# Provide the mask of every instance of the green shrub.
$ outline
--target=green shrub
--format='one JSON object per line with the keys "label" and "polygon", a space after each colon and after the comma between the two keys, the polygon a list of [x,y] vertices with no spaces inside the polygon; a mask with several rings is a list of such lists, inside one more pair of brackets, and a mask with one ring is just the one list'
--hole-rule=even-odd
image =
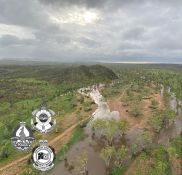
{"label": "green shrub", "polygon": [[142,114],[140,106],[139,106],[135,104],[136,105],[133,105],[131,109],[130,114],[135,117],[141,116]]}

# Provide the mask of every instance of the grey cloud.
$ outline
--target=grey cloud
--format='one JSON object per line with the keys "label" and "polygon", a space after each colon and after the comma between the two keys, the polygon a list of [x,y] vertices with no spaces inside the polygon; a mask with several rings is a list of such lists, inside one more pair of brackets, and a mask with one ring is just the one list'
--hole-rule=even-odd
{"label": "grey cloud", "polygon": [[128,40],[133,40],[142,39],[146,31],[145,27],[137,26],[129,29],[127,29],[124,33],[123,31],[123,35],[122,38]]}
{"label": "grey cloud", "polygon": [[154,3],[164,5],[173,6],[180,5],[182,4],[181,0],[151,0],[153,1],[149,0],[38,0],[42,3],[50,5],[63,7],[64,6],[68,6],[66,7],[73,6],[84,6],[88,8],[95,8],[110,9],[117,9],[122,7],[131,6],[142,6],[147,4]]}
{"label": "grey cloud", "polygon": [[100,7],[107,3],[107,0],[38,0],[42,3],[44,3],[50,5],[54,5],[58,6],[56,5],[63,6],[73,6],[71,5],[76,6],[74,5],[79,6],[84,6],[92,8]]}
{"label": "grey cloud", "polygon": [[90,48],[94,48],[101,47],[101,43],[98,41],[92,39],[86,38],[80,38],[79,40],[81,41],[79,42],[85,45]]}
{"label": "grey cloud", "polygon": [[[96,60],[100,59],[103,60],[107,59],[120,61],[125,60],[143,60],[157,61],[170,60],[171,62],[174,60],[180,61],[182,53],[182,44],[181,40],[182,34],[182,22],[181,18],[182,14],[182,0],[94,0],[26,0],[22,1],[16,0],[0,0],[0,24],[3,24],[19,26],[31,31],[34,38],[30,39],[26,39],[17,35],[8,35],[0,32],[0,57],[18,57],[23,58],[27,57],[32,59],[37,58],[44,60],[54,59],[52,60],[68,61],[87,60],[92,59]],[[76,23],[55,23],[49,19],[50,11],[51,13],[62,11],[67,12],[67,9],[72,10],[72,6],[78,6],[77,10],[79,11],[79,7],[85,7],[86,10],[93,10],[89,8],[95,8],[100,15],[100,20],[92,24],[80,25]]]}
{"label": "grey cloud", "polygon": [[15,36],[9,35],[4,35],[0,37],[0,47],[7,47],[12,46],[25,45],[29,45],[33,44],[33,40],[31,39],[21,39]]}
{"label": "grey cloud", "polygon": [[168,38],[166,37],[162,39],[161,38],[154,41],[154,43],[152,43],[153,47],[154,48],[159,49],[157,50],[164,49],[168,51],[182,50],[182,41],[176,42],[178,40],[173,38]]}
{"label": "grey cloud", "polygon": [[21,43],[19,38],[15,37],[16,36],[7,35],[3,35],[0,39],[0,46],[3,46],[4,47],[16,44],[20,44]]}
{"label": "grey cloud", "polygon": [[138,43],[127,41],[125,42],[120,43],[118,49],[121,50],[133,50],[134,48],[134,50],[142,48],[140,47],[142,46]]}
{"label": "grey cloud", "polygon": [[32,27],[36,28],[37,27],[41,27],[48,24],[48,20],[47,22],[48,17],[46,13],[43,9],[43,7],[41,7],[39,2],[35,0],[25,0],[21,1],[17,0],[0,0],[0,23],[8,24],[12,24],[22,26]]}

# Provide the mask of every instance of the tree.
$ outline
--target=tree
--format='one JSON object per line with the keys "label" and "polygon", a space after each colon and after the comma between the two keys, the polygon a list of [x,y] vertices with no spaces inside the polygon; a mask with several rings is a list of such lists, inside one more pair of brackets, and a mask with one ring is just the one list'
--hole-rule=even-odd
{"label": "tree", "polygon": [[[118,132],[121,137],[125,132],[126,132],[128,128],[128,124],[127,120],[122,119],[122,120],[119,121],[119,122],[113,119],[97,119],[93,124],[93,129],[95,133],[96,129],[100,134],[101,136],[105,136],[106,141],[108,146],[112,146],[115,138],[118,134]],[[94,135],[95,137],[95,134]]]}
{"label": "tree", "polygon": [[107,145],[112,146],[113,144],[114,138],[118,131],[118,126],[117,121],[116,121],[112,119],[111,120],[109,119],[96,119],[98,120],[94,121],[93,126],[94,129],[98,131],[99,131],[100,135],[102,136],[104,135],[106,139],[107,143]]}
{"label": "tree", "polygon": [[62,156],[64,159],[67,152],[69,149],[67,144],[64,144],[61,149]]}
{"label": "tree", "polygon": [[106,120],[104,119],[99,119],[95,120],[92,124],[92,127],[94,131],[97,130],[101,136],[103,134],[106,126]]}
{"label": "tree", "polygon": [[115,148],[111,146],[108,146],[106,147],[101,150],[100,156],[105,162],[107,170],[110,166],[110,163],[113,156],[115,152]]}
{"label": "tree", "polygon": [[167,151],[169,155],[169,159],[172,161],[173,160],[177,157],[177,155],[175,147],[169,146],[171,147],[167,148]]}
{"label": "tree", "polygon": [[142,115],[141,110],[139,106],[135,104],[135,105],[132,106],[131,110],[130,114],[131,112],[131,115],[135,116],[133,117],[137,117],[141,115]]}
{"label": "tree", "polygon": [[4,125],[4,129],[2,133],[3,133],[3,139],[9,139],[10,138],[10,134],[9,129],[7,125]]}
{"label": "tree", "polygon": [[166,175],[166,171],[167,167],[166,163],[165,163],[162,161],[158,161],[155,168],[156,169],[156,173],[155,171],[156,175]]}
{"label": "tree", "polygon": [[132,144],[131,147],[131,151],[133,156],[136,156],[138,151],[138,145],[136,144]]}
{"label": "tree", "polygon": [[153,129],[157,132],[159,132],[160,131],[162,127],[163,121],[161,114],[156,114],[151,117],[149,122]]}
{"label": "tree", "polygon": [[152,142],[152,134],[148,131],[144,131],[143,136],[143,143],[145,148],[149,148],[151,146]]}
{"label": "tree", "polygon": [[165,127],[171,125],[169,124],[173,123],[176,116],[175,110],[174,112],[172,109],[168,108],[167,109],[163,111],[162,116],[163,114],[163,123]]}
{"label": "tree", "polygon": [[118,122],[118,126],[120,134],[120,136],[123,136],[126,132],[128,129],[129,125],[127,120],[123,119]]}
{"label": "tree", "polygon": [[107,144],[111,146],[113,145],[114,138],[117,133],[118,130],[117,121],[113,120],[107,120],[105,130],[105,135],[107,140]]}
{"label": "tree", "polygon": [[176,113],[172,110],[169,108],[166,109],[155,113],[150,120],[150,123],[152,127],[153,127],[156,132],[159,132],[161,129],[162,128],[170,125],[174,120],[176,116]]}
{"label": "tree", "polygon": [[0,160],[7,158],[8,158],[9,154],[9,152],[7,144],[6,144],[2,146],[0,150]]}
{"label": "tree", "polygon": [[155,109],[157,108],[159,103],[158,104],[158,100],[157,102],[154,98],[151,100],[151,106],[154,110]]}
{"label": "tree", "polygon": [[77,158],[76,163],[76,173],[79,175],[79,174],[84,175],[88,175],[88,170],[87,166],[88,160],[88,156],[86,152],[85,151],[82,155]]}
{"label": "tree", "polygon": [[125,146],[123,145],[116,151],[115,152],[115,159],[116,159],[114,163],[115,165],[116,166],[120,168],[122,167],[122,165],[123,161],[127,154],[128,150],[129,149]]}

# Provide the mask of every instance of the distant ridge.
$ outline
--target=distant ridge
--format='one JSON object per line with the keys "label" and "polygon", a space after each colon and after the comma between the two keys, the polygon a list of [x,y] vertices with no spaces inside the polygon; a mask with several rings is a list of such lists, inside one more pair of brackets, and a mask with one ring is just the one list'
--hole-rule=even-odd
{"label": "distant ridge", "polygon": [[172,62],[157,62],[143,61],[99,61],[99,63],[103,63],[116,64],[182,64],[182,62],[176,62],[170,63]]}
{"label": "distant ridge", "polygon": [[0,65],[46,65],[69,64],[81,65],[82,64],[87,65],[92,64],[90,65],[97,64],[170,64],[182,64],[182,60],[181,62],[160,62],[144,61],[114,61],[100,60],[88,62],[86,61],[71,61],[67,62],[53,61],[41,61],[37,59],[38,60],[23,59],[21,60],[17,59],[3,58],[5,59],[0,59]]}
{"label": "distant ridge", "polygon": [[19,78],[32,78],[41,79],[54,82],[59,84],[60,83],[65,83],[88,84],[92,84],[101,82],[106,81],[110,81],[118,78],[116,74],[109,68],[106,67],[102,65],[83,65],[65,64],[41,65],[43,64],[39,65],[37,64],[35,65],[1,65],[0,68],[0,75],[4,77]]}
{"label": "distant ridge", "polygon": [[[0,65],[53,65],[58,63],[59,62],[44,61],[45,62],[40,61],[36,60],[38,61],[35,60],[31,61],[27,60],[29,61],[25,60],[21,60],[9,59],[1,59],[0,61]],[[61,64],[60,62],[59,64]]]}

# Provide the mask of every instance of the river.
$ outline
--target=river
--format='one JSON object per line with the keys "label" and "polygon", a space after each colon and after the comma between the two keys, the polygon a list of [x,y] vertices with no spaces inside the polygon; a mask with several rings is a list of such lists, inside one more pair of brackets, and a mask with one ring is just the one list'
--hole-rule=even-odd
{"label": "river", "polygon": [[[89,95],[97,105],[97,109],[95,111],[92,115],[92,118],[85,129],[85,132],[87,136],[85,139],[78,142],[74,145],[73,145],[69,151],[66,156],[68,160],[69,161],[73,161],[84,152],[86,152],[88,156],[88,161],[87,168],[88,166],[89,175],[94,175],[98,174],[101,175],[105,175],[106,173],[106,169],[104,161],[100,158],[99,154],[99,150],[102,148],[92,139],[92,132],[91,127],[90,127],[93,121],[97,119],[113,119],[118,120],[120,119],[119,112],[117,111],[110,111],[110,109],[108,105],[103,96],[102,96],[97,88],[91,88],[93,89],[87,88],[85,89],[81,88],[83,89],[78,91],[83,95],[87,96]],[[126,133],[126,139],[124,142],[129,145],[136,143],[137,143],[142,140],[136,139],[142,136],[143,130],[139,129],[135,128],[137,129],[132,129]],[[52,170],[51,175],[60,175],[60,172],[65,175],[75,175],[74,171],[71,172],[67,170],[64,165],[64,161],[62,161]],[[88,91],[91,90],[90,92]]]}
{"label": "river", "polygon": [[[171,94],[169,102],[169,106],[170,106],[172,110],[176,112],[176,117],[174,121],[169,127],[165,128],[163,128],[160,132],[158,136],[158,143],[161,144],[168,144],[170,140],[178,136],[182,133],[182,104],[180,100],[178,100],[174,92],[171,92],[171,88],[168,87],[167,90],[168,93]],[[164,91],[165,89],[163,85],[161,85],[161,91],[160,89],[161,95],[163,98]]]}
{"label": "river", "polygon": [[[97,143],[92,139],[92,132],[90,126],[92,121],[98,118],[108,117],[110,112],[109,108],[107,104],[104,100],[103,96],[99,93],[98,89],[97,89],[93,88],[83,88],[78,91],[81,94],[86,96],[90,96],[93,100],[98,106],[96,110],[92,115],[92,119],[91,120],[88,124],[85,129],[85,132],[87,137],[83,140],[80,141],[73,145],[69,151],[66,156],[69,162],[72,161],[74,162],[77,158],[79,156],[85,152],[87,153],[88,159],[87,167],[90,175],[96,175],[94,174],[105,175],[106,173],[106,169],[104,161],[100,158],[98,151]],[[64,161],[62,161],[52,170],[51,175],[60,175],[60,173],[66,175],[73,175],[77,174],[74,171],[70,172],[64,165]]]}
{"label": "river", "polygon": [[[78,156],[79,156],[84,152],[86,152],[88,156],[88,161],[87,168],[88,166],[89,175],[94,175],[98,174],[101,175],[105,175],[106,173],[106,169],[104,161],[99,157],[99,149],[97,145],[98,145],[92,138],[92,132],[90,127],[92,122],[97,119],[112,119],[119,120],[120,116],[118,111],[110,111],[110,109],[107,103],[104,98],[96,87],[90,87],[88,88],[83,88],[78,91],[81,94],[86,96],[90,96],[97,105],[97,109],[95,111],[92,115],[92,118],[85,129],[86,137],[85,139],[78,142],[74,145],[73,145],[69,151],[66,156],[69,162],[72,161],[74,164],[74,162]],[[167,128],[162,129],[158,136],[157,141],[158,143],[162,144],[166,144],[170,141],[168,140],[174,138],[182,132],[182,128],[181,107],[178,109],[176,108],[181,105],[177,105],[177,100],[175,95],[174,92],[171,96],[170,105],[173,110],[177,112],[178,112],[178,114],[173,124],[171,125]],[[143,145],[142,135],[144,131],[143,129],[136,128],[132,128],[126,133],[125,137],[125,141],[124,142],[129,146],[130,146],[136,143],[142,146],[138,149],[141,149]],[[52,171],[50,174],[53,175],[61,175],[59,174],[68,175],[73,175],[77,174],[74,171],[70,172],[64,165],[64,161],[60,161]],[[165,87],[162,87],[161,92],[161,96],[163,96],[164,88]]]}

